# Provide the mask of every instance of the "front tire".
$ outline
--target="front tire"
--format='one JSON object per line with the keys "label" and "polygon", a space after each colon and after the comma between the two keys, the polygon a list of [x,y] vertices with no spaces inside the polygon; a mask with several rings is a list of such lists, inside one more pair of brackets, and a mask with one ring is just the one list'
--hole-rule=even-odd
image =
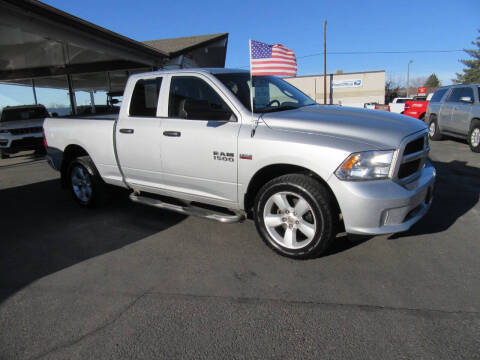
{"label": "front tire", "polygon": [[429,138],[434,141],[437,141],[442,139],[442,135],[438,126],[437,116],[433,115],[430,118],[428,125],[429,127]]}
{"label": "front tire", "polygon": [[474,120],[472,123],[468,136],[468,140],[470,148],[472,152],[480,153],[480,120]]}
{"label": "front tire", "polygon": [[0,149],[0,158],[3,159],[8,159],[9,157],[7,153],[5,153],[5,151],[6,150]]}
{"label": "front tire", "polygon": [[101,205],[105,202],[107,193],[107,188],[93,162],[89,156],[82,156],[75,159],[70,163],[67,171],[70,190],[73,197],[77,203],[84,207],[95,207]]}
{"label": "front tire", "polygon": [[310,258],[318,256],[325,251],[336,234],[337,215],[330,194],[324,186],[309,176],[298,174],[289,174],[273,179],[263,186],[256,196],[254,212],[255,223],[258,231],[264,242],[271,248],[282,255],[294,258]]}

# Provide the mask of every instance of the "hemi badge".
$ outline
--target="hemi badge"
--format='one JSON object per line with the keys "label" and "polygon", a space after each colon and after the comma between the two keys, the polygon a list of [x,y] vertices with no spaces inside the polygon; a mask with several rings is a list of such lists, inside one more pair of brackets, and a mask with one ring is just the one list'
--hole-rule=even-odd
{"label": "hemi badge", "polygon": [[251,160],[252,160],[252,155],[248,154],[240,154],[239,157],[240,155],[240,159]]}

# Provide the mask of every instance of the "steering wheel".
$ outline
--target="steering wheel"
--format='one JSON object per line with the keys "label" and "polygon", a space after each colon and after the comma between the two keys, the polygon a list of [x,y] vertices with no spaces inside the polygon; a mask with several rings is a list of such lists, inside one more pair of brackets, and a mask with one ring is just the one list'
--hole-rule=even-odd
{"label": "steering wheel", "polygon": [[274,103],[277,103],[277,107],[280,107],[281,105],[279,101],[280,100],[275,99],[271,101],[267,104],[267,107],[271,107]]}

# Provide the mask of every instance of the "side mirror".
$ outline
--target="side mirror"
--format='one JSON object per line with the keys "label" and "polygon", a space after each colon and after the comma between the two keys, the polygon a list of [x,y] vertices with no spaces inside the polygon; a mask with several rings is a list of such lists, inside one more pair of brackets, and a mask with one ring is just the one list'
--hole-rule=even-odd
{"label": "side mirror", "polygon": [[464,96],[466,97],[461,97],[460,100],[460,102],[469,103],[473,103],[473,99],[469,96]]}

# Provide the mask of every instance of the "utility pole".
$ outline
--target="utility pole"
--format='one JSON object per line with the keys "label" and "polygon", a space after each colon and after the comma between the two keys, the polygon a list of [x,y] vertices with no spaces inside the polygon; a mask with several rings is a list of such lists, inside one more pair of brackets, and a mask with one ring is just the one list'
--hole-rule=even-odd
{"label": "utility pole", "polygon": [[327,102],[327,89],[327,73],[326,58],[327,60],[326,53],[326,28],[327,22],[325,19],[324,24],[324,104],[328,103]]}
{"label": "utility pole", "polygon": [[407,83],[406,96],[408,99],[409,95],[409,74],[410,64],[413,63],[413,60],[410,60],[408,64],[407,71]]}

